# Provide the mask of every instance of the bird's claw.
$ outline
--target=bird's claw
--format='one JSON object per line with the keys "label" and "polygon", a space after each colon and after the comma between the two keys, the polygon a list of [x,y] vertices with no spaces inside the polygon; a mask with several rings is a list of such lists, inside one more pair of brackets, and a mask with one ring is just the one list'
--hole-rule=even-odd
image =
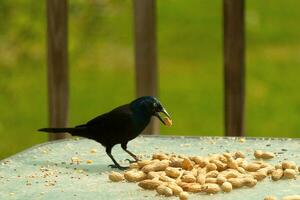
{"label": "bird's claw", "polygon": [[127,160],[130,164],[133,163],[137,162],[139,160],[135,160],[125,159],[126,162]]}
{"label": "bird's claw", "polygon": [[111,168],[116,169],[125,170],[129,168],[130,167],[126,167],[118,165],[110,164],[112,165],[107,165]]}

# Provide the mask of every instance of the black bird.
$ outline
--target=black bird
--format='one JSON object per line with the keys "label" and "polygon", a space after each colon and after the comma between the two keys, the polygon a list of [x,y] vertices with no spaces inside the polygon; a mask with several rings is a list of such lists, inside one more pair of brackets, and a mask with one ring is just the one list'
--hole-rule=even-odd
{"label": "black bird", "polygon": [[107,155],[111,158],[114,164],[109,166],[121,169],[125,169],[128,167],[123,167],[118,164],[114,158],[111,153],[113,146],[117,144],[121,144],[122,149],[125,151],[137,161],[138,161],[138,157],[127,149],[127,143],[131,140],[135,138],[143,131],[150,121],[152,116],[156,116],[163,124],[167,125],[159,114],[160,112],[165,114],[171,121],[170,116],[161,104],[155,97],[149,96],[145,96],[137,99],[128,104],[120,106],[89,121],[85,124],[79,125],[72,128],[44,128],[37,130],[40,131],[54,133],[68,132],[74,136],[79,136],[84,137],[95,140],[105,146]]}

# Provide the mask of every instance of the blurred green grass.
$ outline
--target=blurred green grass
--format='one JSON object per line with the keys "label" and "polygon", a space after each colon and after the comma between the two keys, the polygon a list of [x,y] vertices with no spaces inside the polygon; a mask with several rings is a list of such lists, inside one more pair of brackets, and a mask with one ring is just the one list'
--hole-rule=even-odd
{"label": "blurred green grass", "polygon": [[[165,0],[157,1],[158,33],[159,93],[160,99],[172,115],[175,125],[171,128],[161,127],[161,133],[171,135],[222,135],[224,131],[223,122],[222,11],[222,1],[196,0],[183,1]],[[281,1],[277,0],[253,1],[246,1],[246,33],[247,37],[246,74],[246,135],[254,136],[299,137],[300,94],[299,89],[300,40],[299,11],[300,1],[294,0]],[[132,9],[132,0],[71,0],[69,9],[70,104],[69,125],[75,125],[83,122],[118,105],[132,100],[135,94],[134,81]],[[45,1],[21,0],[12,1],[5,0],[0,2],[0,19],[0,26],[5,28],[0,30],[0,159],[38,143],[46,141],[47,135],[35,132],[38,128],[47,126],[46,46]]]}

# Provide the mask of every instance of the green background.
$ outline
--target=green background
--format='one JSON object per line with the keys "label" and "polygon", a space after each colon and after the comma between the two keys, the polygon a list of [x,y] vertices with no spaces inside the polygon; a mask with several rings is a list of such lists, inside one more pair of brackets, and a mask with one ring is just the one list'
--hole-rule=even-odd
{"label": "green background", "polygon": [[[159,80],[159,98],[172,116],[175,125],[170,128],[161,127],[161,133],[169,135],[224,135],[223,118],[223,76],[222,35],[222,0],[157,0],[157,21]],[[246,4],[246,98],[246,136],[299,137],[300,94],[299,90],[300,56],[300,1],[296,0],[281,1],[277,0],[248,0]],[[69,43],[70,89],[69,126],[82,123],[95,116],[133,99],[135,95],[134,68],[132,0],[69,0]],[[39,133],[35,129],[47,126],[46,41],[45,1],[21,0],[1,0],[0,5],[0,138],[0,159],[33,145],[47,140],[47,135]]]}

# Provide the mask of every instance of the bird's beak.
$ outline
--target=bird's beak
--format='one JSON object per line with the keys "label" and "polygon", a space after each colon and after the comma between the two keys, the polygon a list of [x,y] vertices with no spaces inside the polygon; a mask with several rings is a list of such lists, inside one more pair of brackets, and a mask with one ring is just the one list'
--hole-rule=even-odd
{"label": "bird's beak", "polygon": [[161,112],[162,113],[166,115],[169,120],[171,120],[171,118],[167,111],[163,108],[162,110],[154,113],[154,114],[164,125],[168,125],[166,123],[160,115],[159,113]]}

